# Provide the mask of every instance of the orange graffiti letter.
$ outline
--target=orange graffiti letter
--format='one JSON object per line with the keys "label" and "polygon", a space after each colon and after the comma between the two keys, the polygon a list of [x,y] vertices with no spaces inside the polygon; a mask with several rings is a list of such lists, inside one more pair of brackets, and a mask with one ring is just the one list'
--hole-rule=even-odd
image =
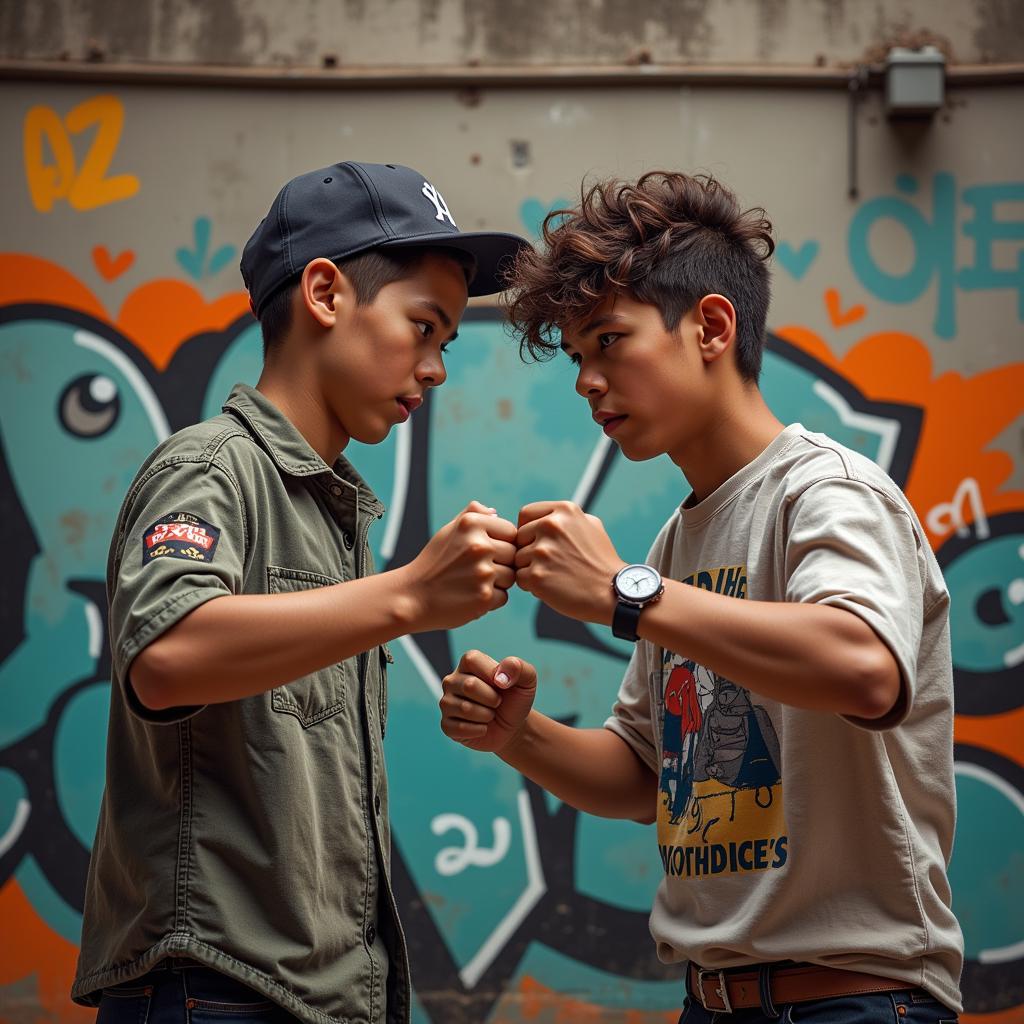
{"label": "orange graffiti letter", "polygon": [[[75,176],[75,159],[72,145],[62,122],[53,109],[43,106],[36,106],[29,110],[25,118],[23,132],[23,146],[26,177],[33,206],[40,212],[49,212],[55,200],[63,198],[68,194]],[[48,142],[54,158],[54,164],[45,164],[43,151],[44,141]]]}
{"label": "orange graffiti letter", "polygon": [[72,208],[83,211],[132,197],[139,190],[139,181],[134,175],[126,174],[108,178],[104,177],[113,158],[120,138],[124,116],[123,104],[114,95],[100,95],[84,102],[69,113],[66,122],[70,132],[77,134],[93,124],[98,124],[96,135],[78,176],[71,188],[69,201]]}

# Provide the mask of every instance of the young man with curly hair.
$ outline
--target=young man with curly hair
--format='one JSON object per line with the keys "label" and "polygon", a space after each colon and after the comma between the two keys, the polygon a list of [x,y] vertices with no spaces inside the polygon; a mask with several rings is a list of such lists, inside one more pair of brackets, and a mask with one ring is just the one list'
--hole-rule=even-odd
{"label": "young man with curly hair", "polygon": [[684,1024],[718,1021],[896,1022],[930,1024],[957,1018],[963,945],[946,878],[955,820],[952,748],[952,687],[947,590],[916,515],[899,488],[877,465],[825,436],[777,419],[758,390],[768,306],[771,229],[762,209],[743,211],[732,193],[712,178],[653,171],[633,183],[610,181],[588,189],[577,207],[548,218],[541,250],[520,253],[511,293],[511,319],[529,353],[543,357],[562,350],[577,367],[576,390],[596,422],[631,461],[668,455],[693,489],[656,537],[645,565],[625,565],[598,519],[568,502],[536,502],[520,511],[516,583],[562,614],[610,629],[637,645],[604,729],[571,729],[533,709],[538,673],[522,659],[469,652],[443,684],[442,729],[471,749],[492,752],[578,810],[656,824],[663,871],[650,922],[663,961],[687,961]]}

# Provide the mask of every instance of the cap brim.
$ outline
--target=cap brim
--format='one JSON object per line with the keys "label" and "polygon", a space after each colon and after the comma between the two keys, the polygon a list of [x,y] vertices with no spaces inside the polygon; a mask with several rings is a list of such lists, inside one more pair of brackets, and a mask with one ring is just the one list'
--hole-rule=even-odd
{"label": "cap brim", "polygon": [[530,245],[529,240],[510,233],[490,232],[437,232],[389,240],[374,247],[379,248],[404,247],[428,245],[433,247],[458,249],[474,257],[476,264],[476,273],[468,289],[469,297],[484,296],[499,293],[507,287],[505,275],[510,268],[516,254],[522,247]]}

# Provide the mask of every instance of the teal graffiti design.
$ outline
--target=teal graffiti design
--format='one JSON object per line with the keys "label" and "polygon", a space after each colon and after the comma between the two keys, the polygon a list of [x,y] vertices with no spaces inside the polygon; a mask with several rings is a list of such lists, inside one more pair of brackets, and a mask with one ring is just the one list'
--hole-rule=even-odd
{"label": "teal graffiti design", "polygon": [[964,189],[963,201],[973,207],[973,218],[964,224],[963,231],[974,243],[975,262],[972,266],[961,269],[958,275],[958,283],[965,290],[1012,288],[1018,291],[1018,318],[1024,322],[1024,245],[1018,248],[1015,267],[1009,270],[997,269],[994,265],[993,248],[996,242],[1024,242],[1024,220],[1002,222],[996,219],[996,210],[1000,203],[1024,203],[1024,181],[980,186]]}
{"label": "teal graffiti design", "polygon": [[190,249],[185,247],[178,248],[175,255],[178,263],[192,278],[198,281],[207,276],[213,276],[233,260],[236,254],[236,248],[231,245],[224,245],[219,248],[207,259],[211,242],[212,226],[209,218],[202,216],[194,221],[194,247]]}
{"label": "teal graffiti design", "polygon": [[961,985],[967,1010],[981,1014],[1003,1011],[1024,1004],[1024,958],[1021,954],[1023,925],[1018,910],[1024,902],[1024,873],[1021,869],[1021,852],[1024,848],[1024,767],[983,748],[958,743],[954,749],[957,805],[957,834],[949,869],[954,911],[963,931],[966,955]]}
{"label": "teal graffiti design", "polygon": [[981,530],[975,523],[965,537],[951,536],[936,553],[949,589],[955,597],[950,610],[951,640],[955,657],[956,709],[959,714],[993,714],[1010,711],[1024,704],[1024,693],[1018,682],[1024,669],[1024,513],[1012,512],[989,517]]}
{"label": "teal graffiti design", "polygon": [[564,198],[558,198],[546,204],[536,197],[531,197],[524,200],[520,205],[519,211],[520,219],[525,229],[535,238],[539,238],[544,220],[551,211],[566,209],[572,206],[572,201]]}
{"label": "teal graffiti design", "polygon": [[[1024,321],[1024,219],[999,219],[1000,205],[1024,202],[1024,182],[995,183],[965,188],[960,197],[973,215],[959,229],[973,244],[973,263],[956,269],[957,220],[957,185],[950,173],[938,173],[933,176],[931,212],[927,216],[913,201],[886,195],[865,202],[852,217],[848,235],[848,255],[851,267],[862,285],[877,298],[900,305],[917,301],[933,284],[937,293],[933,328],[938,337],[949,340],[957,334],[956,288],[966,291],[1016,289],[1018,298],[1018,318]],[[877,223],[888,220],[900,225],[909,236],[913,252],[913,262],[907,271],[898,274],[884,268],[871,244],[871,231]],[[897,190],[914,197],[921,191],[916,177],[901,174],[896,181]],[[997,245],[1016,246],[1016,252],[1006,257],[1014,266],[1008,269],[997,267]]]}
{"label": "teal graffiti design", "polygon": [[[955,182],[951,174],[936,174],[933,181],[933,212],[930,220],[913,204],[903,199],[884,197],[868,200],[855,214],[849,227],[848,252],[850,264],[862,285],[875,296],[887,302],[904,304],[917,300],[937,276],[938,303],[934,324],[935,333],[946,340],[955,336]],[[913,264],[904,274],[894,274],[880,267],[870,246],[870,230],[877,222],[886,219],[896,221],[910,237],[914,253]],[[916,181],[905,175],[901,182],[904,191],[916,191]]]}
{"label": "teal graffiti design", "polygon": [[[38,913],[71,942],[79,938],[82,875],[102,792],[109,672],[102,592],[107,549],[120,502],[139,464],[168,431],[216,412],[236,379],[254,383],[262,366],[259,329],[250,319],[186,343],[161,374],[109,325],[50,307],[0,308],[0,496],[24,556],[0,578],[0,678],[5,704],[0,746],[0,834],[14,837],[0,856],[0,881],[14,873]],[[395,642],[387,745],[391,783],[396,887],[420,979],[418,1021],[485,1020],[502,992],[524,973],[556,991],[585,990],[590,1001],[614,1009],[668,1010],[679,1003],[678,971],[656,961],[646,921],[660,869],[651,834],[628,823],[592,819],[552,802],[501,762],[447,741],[438,730],[436,679],[464,649],[519,654],[537,663],[545,679],[545,712],[588,728],[604,722],[629,646],[597,631],[573,632],[557,618],[541,624],[535,600],[515,591],[502,611],[447,633]],[[687,487],[667,459],[635,464],[612,456],[586,494],[576,492],[602,438],[573,392],[574,369],[565,358],[543,367],[523,365],[492,310],[469,310],[459,340],[447,358],[448,383],[411,421],[405,448],[396,432],[377,447],[351,445],[347,453],[389,507],[389,517],[370,536],[377,565],[397,564],[470,500],[482,497],[510,519],[529,500],[578,497],[603,520],[623,557],[638,560]],[[778,416],[825,432],[882,463],[901,484],[911,470],[921,413],[913,406],[869,401],[846,379],[774,336],[766,354],[761,389]],[[437,856],[454,839],[431,828],[438,815],[460,815],[485,842],[501,818],[510,837],[507,852],[492,868],[474,862],[450,876],[437,872]],[[463,996],[466,1009],[453,1010],[452,991]],[[976,792],[967,786],[961,798],[969,806]]]}
{"label": "teal graffiti design", "polygon": [[775,257],[778,263],[796,280],[802,279],[818,256],[820,245],[817,241],[807,240],[796,250],[790,243],[785,241],[779,243],[775,250]]}

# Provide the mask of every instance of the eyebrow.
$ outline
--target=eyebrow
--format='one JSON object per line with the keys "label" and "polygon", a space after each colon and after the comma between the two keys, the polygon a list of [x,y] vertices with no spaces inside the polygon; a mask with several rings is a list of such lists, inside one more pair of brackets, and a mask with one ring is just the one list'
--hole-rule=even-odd
{"label": "eyebrow", "polygon": [[[605,326],[612,324],[626,323],[626,317],[616,313],[608,313],[597,317],[584,325],[582,329],[578,332],[579,336],[585,336]],[[560,345],[563,351],[567,351],[571,346],[563,340]]]}
{"label": "eyebrow", "polygon": [[592,320],[585,325],[580,332],[581,335],[586,335],[604,326],[611,324],[622,323],[627,319],[620,314],[614,313],[607,313]]}
{"label": "eyebrow", "polygon": [[[431,311],[439,318],[446,330],[452,329],[452,320],[440,305],[433,300],[419,299],[415,303],[422,308]],[[453,342],[458,336],[457,329],[448,340]]]}

